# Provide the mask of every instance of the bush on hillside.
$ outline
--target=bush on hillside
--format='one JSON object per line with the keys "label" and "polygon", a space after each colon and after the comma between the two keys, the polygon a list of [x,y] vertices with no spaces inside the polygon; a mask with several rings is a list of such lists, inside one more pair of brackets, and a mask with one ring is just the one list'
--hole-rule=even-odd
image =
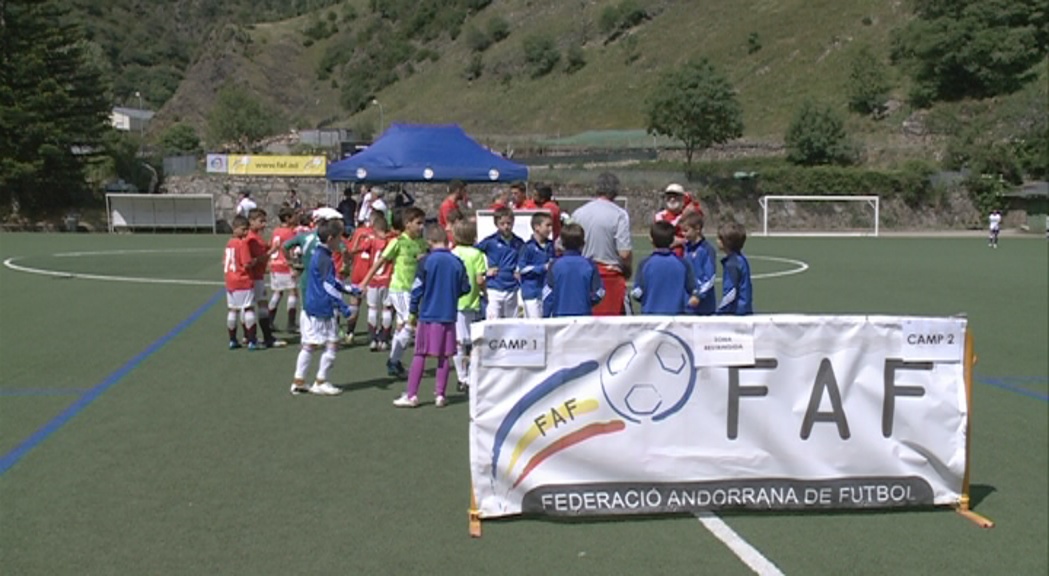
{"label": "bush on hillside", "polygon": [[553,39],[545,34],[534,34],[525,38],[522,44],[525,60],[532,78],[542,77],[552,71],[560,61],[561,55]]}
{"label": "bush on hillside", "polygon": [[619,4],[606,7],[599,16],[599,30],[606,35],[606,42],[610,42],[625,32],[645,21],[649,17],[646,11],[634,0],[622,0]]}
{"label": "bush on hillside", "polygon": [[848,81],[846,89],[850,109],[861,114],[873,114],[877,116],[882,114],[891,89],[887,65],[878,58],[868,46],[863,46],[853,57],[851,61]]}
{"label": "bush on hillside", "polygon": [[466,28],[465,35],[465,41],[468,48],[474,52],[482,52],[488,49],[492,43],[491,39],[488,34],[471,24]]}
{"label": "bush on hillside", "polygon": [[787,158],[792,163],[805,166],[830,165],[849,165],[857,162],[858,156],[855,146],[851,143],[845,130],[842,118],[829,106],[806,100],[797,111],[785,135],[785,143],[788,153]]}
{"label": "bush on hillside", "polygon": [[487,30],[488,35],[494,43],[498,43],[508,37],[510,33],[510,26],[507,20],[499,16],[494,16],[488,21]]}
{"label": "bush on hillside", "polygon": [[586,66],[586,62],[585,55],[582,48],[578,45],[574,45],[567,50],[566,57],[566,63],[565,72],[570,75]]}

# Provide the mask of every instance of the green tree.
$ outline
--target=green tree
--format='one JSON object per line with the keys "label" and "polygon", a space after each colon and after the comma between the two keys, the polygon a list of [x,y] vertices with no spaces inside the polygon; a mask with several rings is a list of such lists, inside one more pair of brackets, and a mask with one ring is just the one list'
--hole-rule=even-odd
{"label": "green tree", "polygon": [[706,58],[663,73],[654,92],[646,102],[647,129],[650,134],[663,135],[679,140],[684,144],[687,164],[691,164],[695,152],[740,136],[743,129],[742,110],[732,85]]}
{"label": "green tree", "polygon": [[850,109],[861,114],[882,114],[891,89],[887,67],[873,52],[866,44],[851,58],[847,89],[847,93]]}
{"label": "green tree", "polygon": [[801,105],[788,128],[785,137],[788,161],[800,165],[809,166],[834,164],[845,165],[854,163],[856,159],[856,152],[845,130],[842,117],[828,106],[807,99]]}
{"label": "green tree", "polygon": [[238,150],[245,152],[254,151],[255,143],[265,137],[275,134],[278,130],[278,124],[275,114],[245,89],[237,84],[228,84],[219,91],[217,100],[208,117],[209,136],[213,144],[218,145],[231,142],[236,143]]}
{"label": "green tree", "polygon": [[52,0],[5,0],[0,3],[0,210],[15,209],[29,217],[53,215],[86,202],[91,196],[85,178],[85,167],[98,154],[100,141],[108,131],[109,104],[98,68],[92,65],[79,28],[71,17],[66,3]]}
{"label": "green tree", "polygon": [[893,35],[892,59],[915,81],[910,96],[915,105],[924,106],[936,100],[957,100],[967,97],[981,98],[1013,92],[1029,80],[1031,67],[1045,58],[1049,42],[1049,13],[1044,3],[1027,0],[915,0],[915,18]]}
{"label": "green tree", "polygon": [[175,153],[192,153],[200,151],[201,147],[201,141],[194,127],[186,124],[179,123],[171,126],[161,135],[160,139],[161,147],[164,153],[168,154]]}

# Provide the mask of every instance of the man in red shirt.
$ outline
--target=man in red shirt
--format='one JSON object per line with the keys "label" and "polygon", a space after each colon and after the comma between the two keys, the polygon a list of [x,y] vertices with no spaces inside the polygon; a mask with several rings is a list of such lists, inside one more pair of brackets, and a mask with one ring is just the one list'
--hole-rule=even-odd
{"label": "man in red shirt", "polygon": [[509,195],[508,206],[513,210],[519,210],[523,209],[534,208],[535,206],[527,196],[526,183],[518,181],[511,184],[509,188]]}
{"label": "man in red shirt", "polygon": [[690,194],[686,193],[684,189],[680,184],[672,183],[666,187],[664,194],[664,209],[657,212],[654,217],[655,222],[665,221],[675,226],[675,238],[671,246],[672,251],[679,256],[683,256],[685,241],[680,225],[681,216],[687,212],[696,211],[702,216],[703,212],[698,203]]}
{"label": "man in red shirt", "polygon": [[560,206],[552,199],[552,188],[547,184],[540,184],[535,187],[535,202],[529,201],[535,209],[547,210],[551,215],[553,227],[552,234],[553,234],[552,241],[560,237],[562,223]]}
{"label": "man in red shirt", "polygon": [[467,201],[466,188],[466,184],[459,180],[454,180],[449,183],[449,194],[442,202],[439,207],[438,222],[442,228],[446,228],[448,224],[447,220],[447,216],[450,211],[454,209],[459,209],[462,213],[463,209],[462,207]]}

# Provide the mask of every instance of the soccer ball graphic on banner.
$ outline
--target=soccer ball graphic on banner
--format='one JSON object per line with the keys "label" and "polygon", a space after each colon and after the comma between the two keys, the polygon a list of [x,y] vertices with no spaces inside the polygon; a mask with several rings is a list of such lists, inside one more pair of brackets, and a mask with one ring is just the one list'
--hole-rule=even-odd
{"label": "soccer ball graphic on banner", "polygon": [[635,423],[645,420],[660,421],[677,412],[683,407],[691,395],[695,384],[696,372],[692,350],[680,337],[665,331],[650,331],[633,340],[620,344],[613,349],[602,363],[600,370],[600,377],[603,393],[613,410],[622,417]]}

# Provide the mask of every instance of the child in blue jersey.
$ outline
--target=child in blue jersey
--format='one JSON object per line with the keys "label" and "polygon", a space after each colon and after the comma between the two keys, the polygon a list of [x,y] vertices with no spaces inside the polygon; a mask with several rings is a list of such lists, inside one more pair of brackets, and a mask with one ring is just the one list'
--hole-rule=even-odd
{"label": "child in blue jersey", "polygon": [[718,244],[726,255],[721,259],[723,284],[721,303],[715,312],[719,315],[753,315],[753,295],[749,263],[742,251],[746,238],[746,232],[743,226],[735,222],[731,222],[720,226],[718,233]]}
{"label": "child in blue jersey", "polygon": [[[318,243],[311,258],[309,266],[305,271],[306,279],[300,329],[301,337],[301,347],[297,360],[291,391],[293,395],[308,393],[323,395],[337,395],[343,391],[326,381],[328,372],[334,363],[339,344],[337,310],[347,317],[353,312],[342,298],[342,294],[351,292],[338,281],[331,253],[341,245],[344,227],[340,219],[318,224],[317,235]],[[326,348],[322,354],[314,383],[310,387],[305,387],[305,375],[311,363],[314,350],[322,345]]]}
{"label": "child in blue jersey", "polygon": [[477,248],[486,255],[488,267],[486,319],[516,317],[518,284],[516,273],[518,255],[525,242],[513,233],[514,214],[510,208],[502,207],[494,211],[494,218],[497,231],[478,243]]}
{"label": "child in blue jersey", "polygon": [[699,212],[691,211],[682,215],[678,224],[685,239],[684,253],[686,262],[691,265],[698,287],[699,305],[687,307],[686,313],[701,315],[712,315],[716,311],[717,303],[714,288],[716,274],[717,248],[705,238],[702,232],[704,221],[703,215]]}
{"label": "child in blue jersey", "polygon": [[544,317],[590,316],[594,305],[600,302],[605,296],[605,289],[596,264],[588,258],[582,256],[581,252],[585,244],[585,231],[579,224],[569,223],[562,228],[560,239],[564,249],[563,254],[552,263],[547,273],[543,297]]}
{"label": "child in blue jersey", "polygon": [[517,268],[516,272],[520,282],[520,288],[525,318],[539,318],[543,316],[542,294],[548,269],[555,256],[553,243],[550,239],[554,221],[549,213],[537,213],[532,216],[531,225],[533,232],[533,236],[520,250],[517,257]]}
{"label": "child in blue jersey", "polygon": [[653,223],[650,229],[650,236],[654,251],[640,263],[631,296],[641,302],[641,315],[679,315],[685,312],[686,307],[699,305],[698,286],[691,266],[670,250],[676,235],[676,227],[669,222],[660,220]]}
{"label": "child in blue jersey", "polygon": [[398,407],[414,407],[418,405],[418,393],[427,357],[437,357],[435,404],[439,408],[446,405],[445,393],[451,368],[449,358],[455,355],[457,350],[456,325],[459,297],[471,293],[471,283],[465,266],[461,260],[448,249],[447,233],[441,226],[434,224],[427,229],[426,238],[429,243],[430,251],[418,265],[411,291],[409,309],[409,323],[417,326],[414,358],[409,372],[406,392],[393,403]]}

